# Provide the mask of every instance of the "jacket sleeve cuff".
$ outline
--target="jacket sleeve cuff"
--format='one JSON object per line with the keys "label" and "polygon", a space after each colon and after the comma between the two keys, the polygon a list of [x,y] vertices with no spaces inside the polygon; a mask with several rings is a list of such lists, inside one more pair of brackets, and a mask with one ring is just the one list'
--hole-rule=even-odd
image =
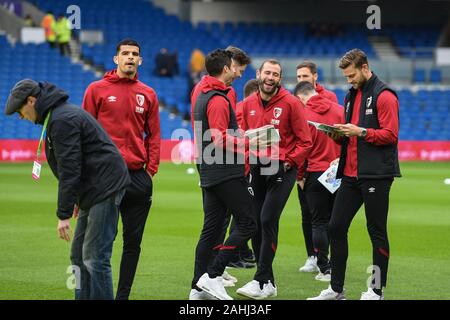
{"label": "jacket sleeve cuff", "polygon": [[72,216],[73,211],[67,212],[69,211],[60,210],[58,209],[56,213],[56,214],[58,218],[58,219],[62,220],[66,220],[71,218]]}
{"label": "jacket sleeve cuff", "polygon": [[158,169],[151,168],[153,167],[149,164],[147,164],[146,171],[148,173],[153,177],[156,174],[157,170]]}
{"label": "jacket sleeve cuff", "polygon": [[374,133],[375,129],[371,128],[367,128],[366,131],[367,129],[367,134],[363,139],[368,142],[372,142],[374,139],[375,131]]}
{"label": "jacket sleeve cuff", "polygon": [[286,162],[290,165],[291,168],[297,168],[297,167],[296,163],[289,158],[286,158],[285,161]]}

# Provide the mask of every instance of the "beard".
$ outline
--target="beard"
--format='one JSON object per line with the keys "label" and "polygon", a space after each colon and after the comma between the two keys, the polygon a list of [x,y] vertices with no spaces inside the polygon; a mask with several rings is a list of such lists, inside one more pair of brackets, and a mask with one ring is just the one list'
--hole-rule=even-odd
{"label": "beard", "polygon": [[[260,90],[261,91],[265,94],[270,95],[274,93],[279,88],[280,84],[279,80],[277,83],[276,81],[265,83],[264,82],[262,79],[258,79],[258,86]],[[266,90],[265,87],[265,85],[271,85],[271,87],[270,88]]]}
{"label": "beard", "polygon": [[126,74],[127,75],[132,75],[136,73],[137,69],[135,65],[126,64],[123,68],[121,68],[122,73]]}
{"label": "beard", "polygon": [[361,89],[365,84],[368,80],[369,79],[366,79],[362,74],[361,77],[359,81],[357,83],[353,84],[352,85],[354,89]]}

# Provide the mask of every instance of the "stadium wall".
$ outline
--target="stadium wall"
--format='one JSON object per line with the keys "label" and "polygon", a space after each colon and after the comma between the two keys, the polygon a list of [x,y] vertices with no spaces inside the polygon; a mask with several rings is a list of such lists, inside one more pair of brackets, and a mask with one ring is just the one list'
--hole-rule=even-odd
{"label": "stadium wall", "polygon": [[[399,141],[399,159],[402,161],[450,161],[450,141]],[[15,162],[34,161],[39,140],[0,140],[0,162]],[[172,161],[176,163],[192,163],[193,143],[189,140],[185,140],[181,142],[177,140],[162,140],[161,149],[161,161]]]}

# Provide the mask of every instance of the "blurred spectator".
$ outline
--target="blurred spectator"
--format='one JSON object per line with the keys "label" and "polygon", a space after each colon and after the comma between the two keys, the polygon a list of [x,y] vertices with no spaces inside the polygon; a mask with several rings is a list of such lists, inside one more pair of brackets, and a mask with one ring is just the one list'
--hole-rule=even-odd
{"label": "blurred spectator", "polygon": [[178,59],[178,52],[176,49],[173,54],[171,54],[172,59],[171,62],[173,66],[173,71],[174,75],[179,75],[180,73]]}
{"label": "blurred spectator", "polygon": [[24,22],[26,26],[30,27],[34,27],[36,26],[31,16],[29,14],[24,18]]}
{"label": "blurred spectator", "polygon": [[166,48],[161,48],[160,52],[157,55],[155,59],[155,75],[162,77],[171,77],[179,73],[178,56],[176,52],[174,54],[170,54]]}
{"label": "blurred spectator", "polygon": [[52,12],[48,11],[46,15],[44,17],[41,22],[41,27],[45,30],[45,34],[46,40],[49,44],[52,49],[56,46],[56,37],[55,26],[56,24],[54,16]]}
{"label": "blurred spectator", "polygon": [[323,37],[338,36],[342,34],[342,27],[336,24],[324,24],[310,23],[308,26],[308,33],[313,36],[316,37]]}
{"label": "blurred spectator", "polygon": [[190,76],[188,80],[188,93],[187,97],[188,103],[190,100],[190,95],[193,89],[197,83],[201,80],[202,76],[206,74],[205,67],[205,54],[199,49],[197,48],[192,51],[190,60],[189,71]]}
{"label": "blurred spectator", "polygon": [[190,73],[195,72],[197,73],[201,72],[205,72],[205,57],[204,53],[199,49],[197,48],[192,51],[190,61]]}
{"label": "blurred spectator", "polygon": [[69,45],[71,38],[71,29],[70,24],[68,20],[64,15],[60,14],[58,17],[58,19],[55,24],[56,39],[60,50],[61,55],[65,55],[68,56],[71,54]]}

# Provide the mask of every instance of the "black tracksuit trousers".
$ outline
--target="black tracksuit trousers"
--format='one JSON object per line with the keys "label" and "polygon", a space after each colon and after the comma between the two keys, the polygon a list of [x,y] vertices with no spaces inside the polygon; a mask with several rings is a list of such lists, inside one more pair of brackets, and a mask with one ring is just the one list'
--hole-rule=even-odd
{"label": "black tracksuit trousers", "polygon": [[312,218],[312,240],[315,253],[317,257],[317,264],[321,272],[323,273],[330,270],[330,265],[328,257],[329,250],[328,227],[334,202],[335,195],[329,192],[317,179],[324,173],[322,172],[307,172],[304,190],[309,208]]}
{"label": "black tracksuit trousers", "polygon": [[[256,232],[257,228],[256,217],[252,210],[253,195],[253,191],[249,190],[249,185],[246,178],[236,178],[208,188],[202,188],[204,216],[204,222],[199,241],[196,248],[195,259],[194,275],[192,283],[192,288],[196,288],[196,284],[201,276],[206,272],[213,278],[222,275],[227,265],[231,260],[240,246],[249,240]],[[225,220],[227,216],[227,211],[231,212],[236,223],[236,227],[230,234],[223,245],[222,232]],[[216,256],[214,251],[218,251]]]}
{"label": "black tracksuit trousers", "polygon": [[389,245],[387,231],[387,221],[389,202],[389,194],[393,179],[362,179],[352,178],[344,176],[340,188],[338,189],[329,226],[329,230],[331,254],[331,285],[333,290],[337,292],[342,292],[344,285],[347,257],[348,259],[348,244],[347,233],[353,218],[363,203],[364,205],[368,231],[372,243],[373,253],[373,266],[377,266],[380,271],[380,275],[379,284],[382,286],[374,289],[380,289],[386,286],[389,255]]}
{"label": "black tracksuit trousers", "polygon": [[152,202],[152,192],[153,188],[152,179],[143,168],[139,170],[129,170],[131,180],[131,184],[127,187],[126,192],[120,206],[120,210],[123,227],[123,251],[121,260],[118,287],[116,295],[116,300],[127,300],[129,296],[134,279],[141,250],[141,243],[146,222]]}
{"label": "black tracksuit trousers", "polygon": [[281,162],[280,168],[277,174],[271,175],[261,175],[261,166],[258,165],[252,166],[250,182],[255,194],[255,209],[258,216],[259,213],[259,223],[258,234],[254,238],[252,243],[257,262],[257,270],[254,279],[262,283],[266,283],[270,280],[275,286],[274,276],[272,266],[278,243],[278,233],[280,216],[289,197],[296,180],[297,170],[293,168],[285,173]]}
{"label": "black tracksuit trousers", "polygon": [[297,185],[298,197],[300,205],[301,210],[302,222],[302,228],[305,244],[306,249],[308,257],[315,256],[312,234],[312,216],[307,202],[306,195],[305,191],[301,189],[299,185]]}
{"label": "black tracksuit trousers", "polygon": [[[228,212],[224,222],[221,239],[222,239],[222,243],[225,240],[227,233],[230,234],[233,232],[236,227],[236,222],[234,218],[232,218],[232,216],[231,212]],[[245,242],[245,243],[241,245],[235,253],[232,259],[231,258],[231,262],[236,262],[240,260],[242,256],[248,255],[249,251],[251,250],[248,244],[248,242]],[[228,231],[229,228],[229,233]]]}

